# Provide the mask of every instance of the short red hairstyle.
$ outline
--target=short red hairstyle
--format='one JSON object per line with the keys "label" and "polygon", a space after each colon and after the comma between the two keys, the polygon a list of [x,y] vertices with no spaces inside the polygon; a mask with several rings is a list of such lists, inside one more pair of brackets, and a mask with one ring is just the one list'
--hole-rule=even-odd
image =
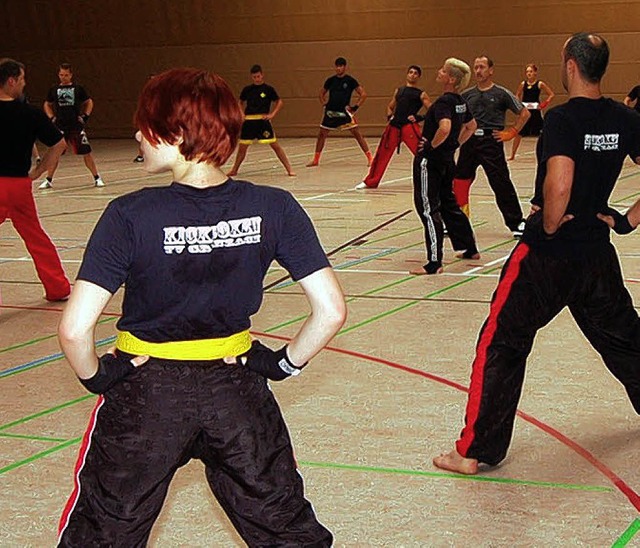
{"label": "short red hairstyle", "polygon": [[136,125],[150,144],[157,145],[161,141],[171,144],[180,142],[179,149],[185,159],[211,163],[217,166],[223,165],[233,152],[237,143],[243,119],[243,115],[237,101],[228,85],[220,76],[203,70],[191,68],[176,68],[151,77],[140,94],[134,120]]}

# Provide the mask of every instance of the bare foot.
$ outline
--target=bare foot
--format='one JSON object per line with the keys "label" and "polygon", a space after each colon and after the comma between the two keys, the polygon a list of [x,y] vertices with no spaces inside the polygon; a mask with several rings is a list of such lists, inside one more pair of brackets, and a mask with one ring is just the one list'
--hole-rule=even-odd
{"label": "bare foot", "polygon": [[515,159],[515,156],[511,156],[507,158],[507,161],[511,161]]}
{"label": "bare foot", "polygon": [[239,172],[232,170],[230,171],[226,174],[228,177],[232,177],[237,175],[237,173]]}
{"label": "bare foot", "polygon": [[444,271],[442,266],[435,266],[430,268],[420,267],[409,271],[410,274],[419,276],[424,275],[429,275],[440,274]]}
{"label": "bare foot", "polygon": [[287,174],[289,175],[287,176],[294,177],[296,176],[296,173],[292,171],[289,171]]}
{"label": "bare foot", "polygon": [[306,167],[316,167],[320,164],[317,162],[312,160],[310,163],[306,164]]}
{"label": "bare foot", "polygon": [[478,461],[474,459],[462,457],[455,449],[449,453],[444,453],[434,458],[433,463],[436,467],[453,472],[469,475],[475,475],[478,471]]}
{"label": "bare foot", "polygon": [[475,260],[479,260],[481,256],[479,252],[468,254],[466,251],[461,253],[456,254],[456,258],[460,259]]}

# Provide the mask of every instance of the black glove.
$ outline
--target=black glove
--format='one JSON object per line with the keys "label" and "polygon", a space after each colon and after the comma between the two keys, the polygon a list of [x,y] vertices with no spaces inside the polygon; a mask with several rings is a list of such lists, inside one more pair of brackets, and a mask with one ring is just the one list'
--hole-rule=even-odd
{"label": "black glove", "polygon": [[602,214],[611,216],[614,220],[614,224],[613,229],[616,233],[624,235],[624,234],[628,234],[635,229],[630,223],[627,215],[623,215],[616,210],[610,207],[608,207]]}
{"label": "black glove", "polygon": [[355,112],[359,109],[359,105],[355,104],[357,105],[349,106],[349,108],[351,112]]}
{"label": "black glove", "polygon": [[249,369],[269,379],[276,381],[280,381],[292,376],[299,375],[303,366],[295,366],[289,359],[286,352],[288,344],[276,351],[272,350],[257,340],[253,340],[251,348],[240,359]]}
{"label": "black glove", "polygon": [[85,388],[89,391],[96,394],[100,394],[104,393],[124,378],[132,373],[136,368],[127,355],[115,355],[108,353],[99,358],[99,363],[98,370],[94,376],[88,379],[79,379]]}

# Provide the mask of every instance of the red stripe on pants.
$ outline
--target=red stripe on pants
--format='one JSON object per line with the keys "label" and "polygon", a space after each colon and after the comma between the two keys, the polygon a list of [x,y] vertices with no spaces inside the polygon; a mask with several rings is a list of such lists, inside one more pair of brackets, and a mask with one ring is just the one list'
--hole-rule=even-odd
{"label": "red stripe on pants", "polygon": [[487,362],[487,353],[496,332],[498,317],[511,292],[514,283],[519,275],[521,262],[528,254],[530,249],[526,244],[520,243],[514,250],[506,266],[491,303],[489,315],[482,330],[476,349],[476,355],[473,363],[465,417],[465,426],[462,431],[460,438],[456,443],[456,448],[459,454],[466,458],[468,450],[475,438],[475,431],[474,427],[478,418],[482,399],[485,376],[485,366]]}
{"label": "red stripe on pants", "polygon": [[97,419],[97,414],[104,402],[104,397],[100,396],[96,405],[91,415],[88,427],[83,437],[82,443],[76,463],[74,471],[74,488],[66,504],[59,522],[58,533],[60,538],[68,524],[72,512],[79,498],[81,486],[79,476],[84,466],[85,460],[91,444],[91,437],[95,428]]}

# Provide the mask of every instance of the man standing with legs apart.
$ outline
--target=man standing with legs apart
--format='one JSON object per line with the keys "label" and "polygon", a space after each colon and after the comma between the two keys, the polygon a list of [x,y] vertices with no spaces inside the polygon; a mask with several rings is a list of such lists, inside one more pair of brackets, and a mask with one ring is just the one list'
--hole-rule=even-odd
{"label": "man standing with legs apart", "polygon": [[356,185],[355,189],[377,188],[394,153],[399,152],[401,143],[405,143],[415,157],[421,133],[419,122],[425,118],[417,113],[424,107],[427,111],[432,103],[426,92],[417,87],[417,83],[422,73],[421,67],[412,64],[408,69],[406,77],[406,85],[396,89],[390,102],[387,107],[387,118],[389,122],[382,136],[371,164],[369,171],[363,182]]}
{"label": "man standing with legs apart", "polygon": [[[32,190],[32,180],[56,163],[66,147],[62,135],[42,111],[20,100],[25,84],[25,72],[23,64],[11,59],[1,59],[0,64],[0,134],[0,225],[9,217],[33,259],[38,276],[44,286],[46,299],[52,301],[66,300],[70,292],[70,285],[63,269],[55,246],[40,224]],[[30,172],[32,150],[36,138],[49,147],[39,164]]]}
{"label": "man standing with legs apart", "polygon": [[424,226],[425,239],[427,251],[427,263],[422,267],[409,272],[414,275],[435,274],[442,272],[443,246],[443,222],[447,229],[454,250],[461,251],[464,258],[480,259],[469,219],[459,208],[452,191],[452,183],[455,167],[454,154],[460,143],[466,142],[476,129],[476,123],[463,99],[457,91],[467,85],[470,77],[470,69],[467,64],[457,58],[448,58],[437,74],[437,82],[442,86],[443,94],[435,101],[426,114],[420,146],[413,165],[414,204]]}
{"label": "man standing with legs apart", "polygon": [[[86,133],[85,128],[94,106],[93,101],[84,87],[73,83],[73,76],[71,64],[65,63],[60,65],[58,75],[60,83],[49,90],[44,106],[44,111],[55,124],[64,134],[65,141],[74,154],[82,155],[86,166],[94,177],[93,185],[97,187],[106,186],[98,173],[97,167],[92,155],[92,150]],[[48,170],[46,177],[39,186],[40,189],[48,189],[53,187],[53,177],[58,165],[58,162]]]}
{"label": "man standing with legs apart", "polygon": [[[365,140],[359,131],[357,122],[355,118],[355,113],[364,102],[367,96],[365,90],[356,79],[346,73],[347,62],[345,58],[339,56],[335,61],[335,75],[327,79],[320,91],[319,96],[320,102],[324,108],[324,115],[321,122],[316,144],[314,158],[306,167],[315,167],[319,165],[320,158],[329,131],[338,130],[349,130],[357,141],[367,158],[368,165],[371,165],[373,157]],[[353,90],[359,96],[354,105],[350,105]]]}
{"label": "man standing with legs apart", "polygon": [[[244,87],[240,95],[240,103],[245,115],[240,137],[238,150],[234,164],[227,176],[235,176],[246,155],[248,147],[255,142],[262,144],[269,144],[286,170],[289,176],[295,176],[285,152],[277,141],[271,122],[283,106],[283,102],[273,87],[264,83],[264,77],[261,66],[256,64],[251,67],[250,72],[254,84]],[[275,103],[272,111],[271,103]]]}
{"label": "man standing with legs apart", "polygon": [[[493,82],[494,64],[488,56],[482,55],[475,59],[474,69],[477,85],[463,92],[462,96],[468,104],[478,126],[476,132],[460,150],[453,187],[457,201],[463,211],[469,216],[469,193],[478,167],[482,165],[505,223],[516,238],[521,236],[524,226],[522,209],[508,169],[503,143],[514,138],[529,118],[530,114],[520,101],[508,90]],[[518,115],[514,126],[505,129],[505,116],[508,109]]]}
{"label": "man standing with legs apart", "polygon": [[[320,524],[305,494],[287,428],[267,379],[278,381],[298,375],[343,325],[347,313],[343,295],[308,216],[288,191],[230,179],[219,169],[235,149],[243,115],[231,90],[219,76],[199,69],[172,69],[149,80],[142,91],[135,118],[144,157],[144,169],[150,173],[173,172],[172,185],[146,188],[118,198],[109,204],[90,238],[72,295],[59,326],[60,343],[72,368],[87,389],[100,395],[77,460],[75,489],[64,510],[59,526],[60,547],[145,546],[175,471],[194,456],[205,462],[208,484],[238,532],[249,546],[331,546],[332,534]],[[312,311],[288,344],[275,351],[250,337],[251,316],[258,312],[263,298],[263,280],[274,259],[299,282]],[[94,331],[103,309],[126,280],[116,347],[99,358],[95,352]]]}
{"label": "man standing with legs apart", "polygon": [[580,32],[566,41],[562,51],[562,80],[570,101],[549,111],[537,146],[538,166],[535,194],[524,234],[505,265],[491,303],[489,315],[480,332],[471,376],[464,428],[454,450],[435,458],[433,463],[441,468],[466,474],[477,474],[479,462],[495,466],[505,458],[512,435],[515,417],[524,379],[526,361],[537,332],[567,306],[584,335],[602,357],[607,368],[624,386],[636,412],[640,414],[640,320],[624,283],[616,251],[610,242],[610,228],[621,234],[630,233],[640,223],[640,200],[624,215],[610,208],[608,201],[627,155],[636,163],[640,163],[640,116],[619,103],[601,95],[600,84],[608,63],[609,49],[604,37]]}

